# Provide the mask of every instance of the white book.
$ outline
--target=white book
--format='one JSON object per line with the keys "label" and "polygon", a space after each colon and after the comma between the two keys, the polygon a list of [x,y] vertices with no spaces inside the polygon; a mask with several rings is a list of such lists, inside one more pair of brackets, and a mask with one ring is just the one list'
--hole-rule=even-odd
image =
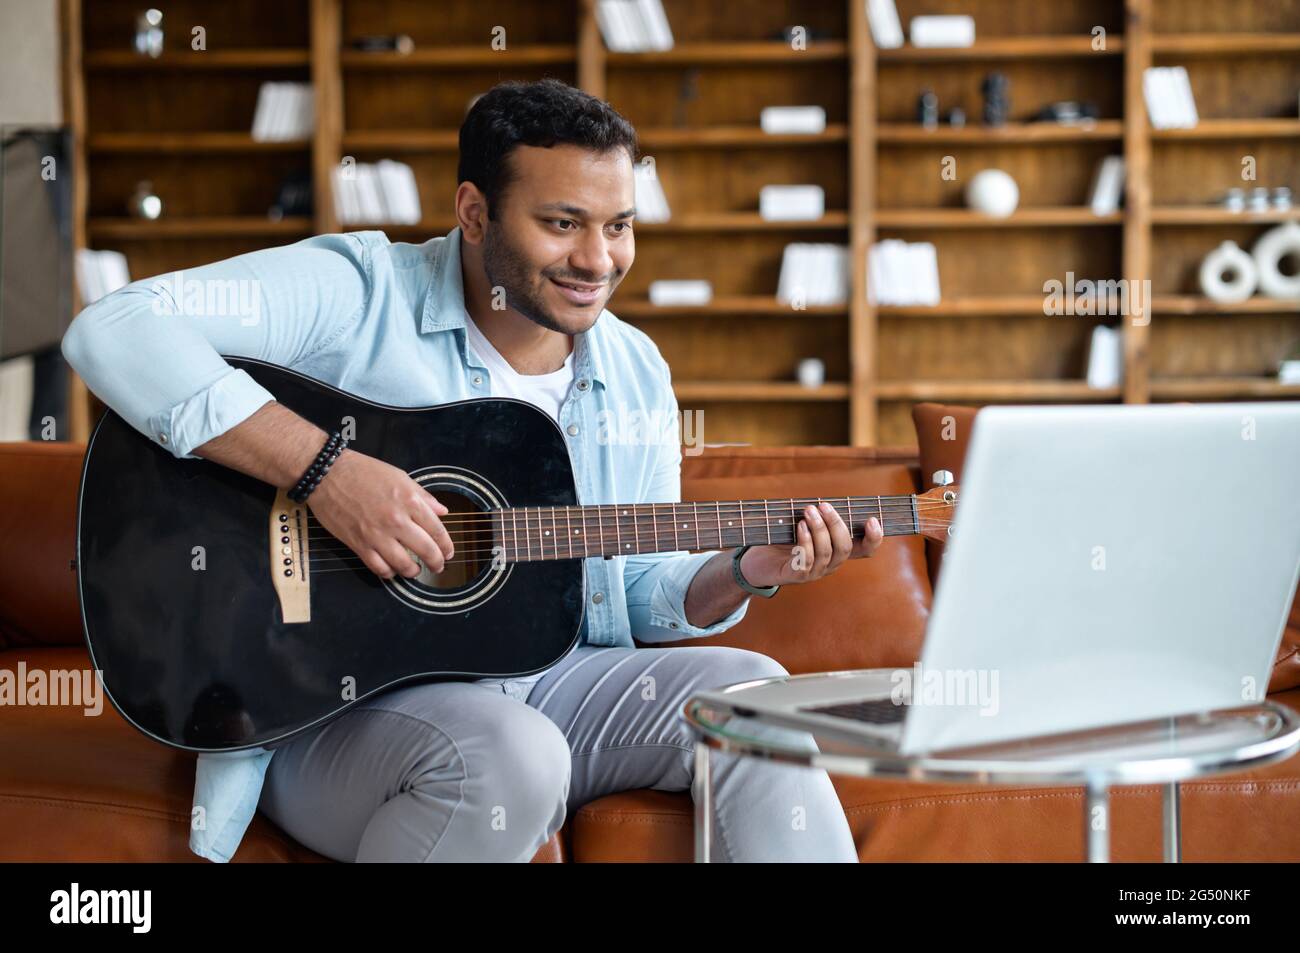
{"label": "white book", "polygon": [[298,84],[297,124],[292,138],[307,139],[311,137],[314,129],[314,108],[315,100],[313,87],[309,84]]}
{"label": "white book", "polygon": [[772,134],[790,133],[813,134],[824,132],[826,124],[826,113],[824,108],[819,106],[779,106],[763,108],[760,115],[760,126],[765,133]]}
{"label": "white book", "polygon": [[610,51],[618,52],[624,49],[617,14],[618,0],[598,0],[595,12],[597,22],[606,48]]}
{"label": "white book", "polygon": [[387,221],[379,187],[377,171],[374,165],[369,163],[359,163],[356,168],[355,186],[360,208],[360,216],[356,221],[364,223],[382,223]]}
{"label": "white book", "polygon": [[823,217],[825,209],[825,193],[822,187],[815,185],[767,185],[760,188],[759,207],[760,215],[764,220],[777,221],[815,220]]}
{"label": "white book", "polygon": [[969,47],[975,44],[975,23],[973,17],[966,15],[930,15],[913,17],[909,24],[909,35],[913,46],[930,48],[941,47]]}
{"label": "white book", "polygon": [[103,297],[104,293],[104,287],[96,251],[88,249],[79,249],[75,257],[75,270],[78,288],[83,307],[89,305]]}
{"label": "white book", "polygon": [[712,299],[712,289],[711,282],[704,280],[658,280],[650,282],[649,297],[652,304],[661,306],[707,305]]}
{"label": "white book", "polygon": [[640,163],[634,167],[635,202],[637,209],[637,220],[645,222],[661,222],[670,220],[670,213],[665,195],[653,165]]}
{"label": "white book", "polygon": [[271,84],[270,107],[266,137],[268,141],[279,141],[285,138],[284,134],[287,124],[287,115],[290,107],[289,96],[286,83],[276,82]]}
{"label": "white book", "polygon": [[1122,358],[1122,343],[1120,331],[1098,324],[1093,330],[1089,348],[1087,367],[1087,383],[1090,388],[1104,388],[1118,386],[1121,382]]}
{"label": "white book", "polygon": [[1090,188],[1089,205],[1093,214],[1100,216],[1114,213],[1119,210],[1124,184],[1124,158],[1118,155],[1104,157],[1098,165]]}
{"label": "white book", "polygon": [[98,251],[98,259],[101,275],[103,294],[110,294],[130,283],[128,263],[125,255],[121,252],[110,250]]}
{"label": "white book", "polygon": [[800,262],[803,246],[797,243],[789,243],[783,249],[782,265],[778,281],[777,299],[789,303],[799,294],[800,268]]}
{"label": "white book", "polygon": [[1163,68],[1157,67],[1149,67],[1144,70],[1143,77],[1143,94],[1151,127],[1159,129],[1168,128],[1170,124],[1170,117],[1166,115],[1162,88],[1163,84],[1162,77]]}
{"label": "white book", "polygon": [[915,303],[920,305],[935,306],[940,303],[940,293],[936,246],[929,242],[912,243],[911,250],[912,258],[915,268],[917,283],[915,297]]}
{"label": "white book", "polygon": [[1178,96],[1180,121],[1183,127],[1193,127],[1197,125],[1198,115],[1188,73],[1184,66],[1172,67],[1171,74],[1174,88]]}
{"label": "white book", "polygon": [[336,214],[342,224],[353,224],[359,220],[360,212],[356,188],[356,166],[352,170],[352,177],[346,177],[344,168],[340,165],[336,165],[332,171]]}
{"label": "white book", "polygon": [[642,19],[648,28],[648,48],[656,50],[667,50],[672,49],[674,43],[669,22],[663,7],[661,0],[637,0]]}
{"label": "white book", "polygon": [[866,0],[866,11],[874,41],[878,48],[887,49],[900,48],[904,42],[904,36],[894,0]]}
{"label": "white book", "polygon": [[376,165],[382,201],[387,214],[387,221],[396,224],[418,224],[421,220],[421,209],[418,191],[418,186],[412,168],[405,163],[389,160],[381,160]]}
{"label": "white book", "polygon": [[263,82],[259,88],[258,96],[252,130],[252,138],[256,141],[266,141],[270,115],[271,83]]}

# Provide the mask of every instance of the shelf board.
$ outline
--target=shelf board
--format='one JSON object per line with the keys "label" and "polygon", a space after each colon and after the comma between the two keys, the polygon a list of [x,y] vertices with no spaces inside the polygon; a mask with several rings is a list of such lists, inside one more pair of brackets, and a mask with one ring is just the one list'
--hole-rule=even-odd
{"label": "shelf board", "polygon": [[173,238],[219,237],[246,235],[287,235],[310,234],[313,230],[313,221],[308,217],[292,217],[275,221],[254,216],[167,218],[153,220],[122,218],[91,218],[87,224],[88,232],[97,239],[142,240]]}
{"label": "shelf board", "polygon": [[1284,384],[1275,378],[1238,376],[1227,377],[1152,378],[1150,388],[1152,397],[1156,399],[1184,399],[1275,398],[1300,398],[1300,384]]}
{"label": "shelf board", "polygon": [[882,144],[920,145],[932,143],[981,144],[1031,144],[1043,142],[1067,142],[1097,140],[1118,140],[1123,138],[1123,124],[1121,120],[1109,119],[1074,125],[1068,125],[1050,122],[1017,122],[998,127],[972,125],[956,128],[942,124],[930,130],[915,123],[881,123],[877,125],[877,139]]}
{"label": "shelf board", "polygon": [[910,306],[894,305],[877,305],[877,312],[880,316],[901,317],[958,316],[1044,315],[1045,295],[987,295],[983,296],[967,296],[946,300],[935,306],[915,305]]}
{"label": "shelf board", "polygon": [[1163,129],[1148,128],[1153,140],[1222,139],[1253,138],[1300,138],[1300,118],[1250,118],[1246,119],[1200,119],[1195,127]]}
{"label": "shelf board", "polygon": [[1061,207],[1029,207],[1017,209],[1012,215],[1005,217],[994,217],[966,208],[935,208],[878,209],[875,218],[876,227],[888,229],[986,228],[1054,226],[1118,225],[1123,223],[1123,214],[1119,212],[1098,216],[1086,207],[1065,206]]}
{"label": "shelf board", "polygon": [[303,151],[310,148],[310,140],[297,140],[257,141],[248,132],[193,132],[171,133],[141,132],[137,133],[100,133],[89,136],[87,146],[89,151],[99,153],[163,153],[168,154],[286,152]]}
{"label": "shelf board", "polygon": [[1212,206],[1197,206],[1177,207],[1168,206],[1151,208],[1151,222],[1155,225],[1208,225],[1274,223],[1290,221],[1300,221],[1300,208],[1280,209],[1270,209],[1258,212],[1247,211],[1235,212]]}
{"label": "shelf board", "polygon": [[250,49],[166,52],[155,58],[141,55],[129,50],[101,50],[87,53],[84,58],[85,67],[89,70],[163,70],[191,69],[196,70],[225,69],[304,68],[310,65],[310,51],[305,49]]}
{"label": "shelf board", "polygon": [[827,230],[843,230],[849,227],[849,217],[847,211],[831,210],[818,219],[806,220],[770,220],[762,218],[758,212],[734,212],[700,213],[680,215],[666,222],[636,222],[633,229],[638,233],[717,232]]}
{"label": "shelf board", "polygon": [[1300,51],[1300,33],[1192,33],[1188,34],[1156,34],[1151,37],[1151,49],[1154,54],[1177,54],[1187,56],[1242,55]]}
{"label": "shelf board", "polygon": [[611,52],[606,54],[606,61],[611,66],[626,67],[647,67],[663,65],[720,65],[757,63],[790,64],[848,60],[849,48],[847,41],[830,41],[810,42],[805,50],[793,50],[788,42],[780,41],[726,42],[701,42],[680,44],[669,50],[637,52]]}
{"label": "shelf board", "polygon": [[714,297],[707,305],[656,306],[645,298],[632,298],[612,302],[610,309],[620,317],[628,319],[639,319],[688,315],[740,316],[781,316],[785,317],[818,316],[845,316],[848,311],[847,305],[809,305],[802,309],[796,309],[772,296],[727,295]]}
{"label": "shelf board", "polygon": [[879,381],[874,389],[879,399],[908,400],[1027,400],[1050,401],[1101,401],[1117,399],[1121,396],[1121,387],[1097,388],[1089,387],[1083,380],[940,381]]}
{"label": "shelf board", "polygon": [[850,388],[848,382],[828,382],[818,387],[810,388],[794,381],[737,381],[725,382],[703,381],[675,381],[673,387],[679,401],[840,401],[849,398]]}
{"label": "shelf board", "polygon": [[1011,36],[977,40],[972,47],[916,47],[909,44],[893,49],[877,49],[876,56],[882,62],[917,62],[1002,59],[1053,59],[1063,57],[1111,57],[1123,52],[1123,36],[1111,34],[1107,36],[1105,50],[1093,50],[1091,37],[1074,35],[1046,36]]}
{"label": "shelf board", "polygon": [[478,45],[463,45],[423,47],[406,54],[392,51],[369,52],[357,50],[345,50],[340,53],[340,65],[346,69],[359,70],[373,69],[386,71],[408,69],[428,70],[466,68],[490,69],[499,66],[516,66],[573,63],[577,55],[576,46],[569,44],[523,44],[496,50]]}
{"label": "shelf board", "polygon": [[1257,296],[1236,303],[1222,303],[1200,295],[1154,295],[1152,301],[1152,311],[1159,314],[1182,315],[1217,315],[1300,312],[1300,300],[1279,299]]}
{"label": "shelf board", "polygon": [[459,130],[367,130],[345,132],[342,137],[342,148],[360,150],[387,150],[397,152],[412,152],[457,151],[459,144]]}
{"label": "shelf board", "polygon": [[686,129],[649,127],[638,131],[638,138],[643,146],[658,148],[678,148],[728,146],[750,147],[804,145],[816,146],[846,142],[848,138],[848,125],[828,123],[823,132],[803,134],[769,134],[757,126],[726,126]]}

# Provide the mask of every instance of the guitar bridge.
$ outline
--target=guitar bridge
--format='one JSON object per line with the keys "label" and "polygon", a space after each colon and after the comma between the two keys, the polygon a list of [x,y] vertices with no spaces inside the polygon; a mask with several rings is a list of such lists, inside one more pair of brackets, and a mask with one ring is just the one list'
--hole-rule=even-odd
{"label": "guitar bridge", "polygon": [[280,489],[277,493],[269,518],[269,541],[271,582],[278,598],[284,623],[310,622],[309,534],[307,506],[290,500],[285,489]]}

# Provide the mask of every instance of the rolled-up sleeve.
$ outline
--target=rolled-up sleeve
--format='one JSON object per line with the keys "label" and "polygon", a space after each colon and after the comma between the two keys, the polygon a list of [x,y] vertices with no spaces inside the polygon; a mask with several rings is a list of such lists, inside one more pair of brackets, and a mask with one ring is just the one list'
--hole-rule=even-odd
{"label": "rolled-up sleeve", "polygon": [[193,450],[242,422],[275,396],[242,370],[234,369],[221,355],[255,358],[290,367],[330,341],[363,312],[369,292],[369,246],[351,235],[315,236],[292,245],[252,252],[204,266],[136,281],[84,308],[71,324],[62,342],[62,354],[91,390],[130,425],[178,458],[195,458]]}
{"label": "rolled-up sleeve", "polygon": [[[708,636],[724,632],[744,617],[751,597],[747,595],[735,610],[722,619],[706,627],[693,625],[686,619],[685,600],[695,574],[719,551],[692,553],[683,551],[658,554],[647,554],[628,557],[624,569],[627,608],[631,633],[637,640],[647,643],[679,640],[683,638]],[[658,400],[670,408],[673,431],[666,439],[651,443],[657,457],[650,484],[639,503],[675,503],[681,500],[681,455],[678,406],[665,363],[663,367],[664,391]]]}

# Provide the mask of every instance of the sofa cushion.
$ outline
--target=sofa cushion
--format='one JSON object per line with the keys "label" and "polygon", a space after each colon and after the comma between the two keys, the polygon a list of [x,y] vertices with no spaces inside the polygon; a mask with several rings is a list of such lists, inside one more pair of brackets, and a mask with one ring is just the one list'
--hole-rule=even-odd
{"label": "sofa cushion", "polygon": [[0,573],[0,650],[17,645],[79,645],[83,640],[75,573],[71,565],[74,558],[78,494],[85,444],[61,442],[0,443],[0,498],[6,502],[0,508],[0,552],[6,553]]}
{"label": "sofa cushion", "polygon": [[[743,620],[723,634],[673,643],[729,645],[762,652],[782,663],[791,673],[911,665],[918,656],[931,601],[921,537],[904,536],[887,537],[873,557],[849,561],[830,576],[807,585],[786,586],[772,599],[752,598]],[[683,500],[784,499],[795,497],[897,494],[913,492],[913,476],[904,464],[892,463],[854,469],[695,479],[683,482]]]}
{"label": "sofa cushion", "polygon": [[[88,715],[85,708],[66,705],[17,706],[0,709],[0,861],[200,861],[188,846],[196,756],[150,740],[128,724],[104,698],[99,715]],[[328,861],[324,857],[296,843],[260,813],[251,822],[233,861]],[[90,667],[86,650],[72,647],[43,647],[0,652],[0,669],[18,672],[20,660],[28,671],[84,671]],[[564,856],[558,834],[539,851],[535,861],[562,861]]]}
{"label": "sofa cushion", "polygon": [[[1080,861],[1085,855],[1082,788],[919,784],[889,779],[831,777],[843,805],[862,861],[996,861]],[[1182,855],[1188,862],[1300,862],[1300,759],[1299,755],[1255,770],[1186,782],[1181,785]],[[640,861],[687,862],[693,858],[693,809],[689,794],[643,790],[606,796],[579,808],[570,823],[573,861]],[[1111,790],[1112,859],[1125,862],[1155,862],[1161,860],[1161,786],[1117,787]],[[1273,700],[1300,711],[1300,689],[1273,696]],[[713,751],[714,758],[731,756]]]}
{"label": "sofa cushion", "polygon": [[[960,484],[963,462],[978,408],[926,402],[913,405],[913,415],[918,441],[923,489],[931,489],[933,472],[942,469],[949,470]],[[1293,596],[1290,612],[1270,678],[1268,692],[1272,693],[1300,687],[1300,585]],[[936,585],[942,561],[942,546],[928,540],[926,542],[931,584]]]}

